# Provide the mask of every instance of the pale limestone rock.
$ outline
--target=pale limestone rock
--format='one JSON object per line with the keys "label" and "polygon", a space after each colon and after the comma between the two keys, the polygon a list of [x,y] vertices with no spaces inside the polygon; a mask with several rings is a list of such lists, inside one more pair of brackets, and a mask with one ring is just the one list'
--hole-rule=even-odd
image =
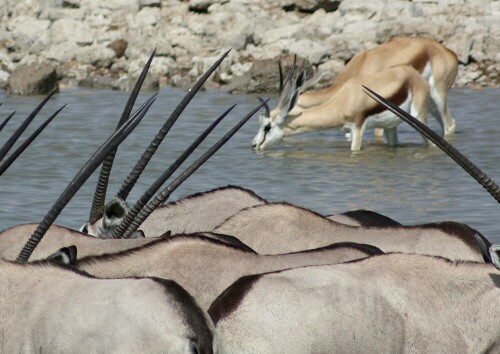
{"label": "pale limestone rock", "polygon": [[88,25],[79,21],[68,19],[61,19],[54,22],[50,28],[49,34],[51,41],[53,45],[69,41],[73,42],[78,45],[82,46],[86,46],[91,45],[94,41],[94,33]]}

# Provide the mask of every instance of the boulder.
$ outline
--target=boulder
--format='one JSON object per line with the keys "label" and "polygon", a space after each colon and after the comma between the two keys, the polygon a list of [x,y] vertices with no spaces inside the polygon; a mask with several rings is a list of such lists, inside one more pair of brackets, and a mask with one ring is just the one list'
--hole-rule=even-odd
{"label": "boulder", "polygon": [[56,69],[54,65],[47,61],[41,61],[16,67],[9,77],[7,90],[9,94],[24,95],[32,95],[47,94],[54,89],[58,89],[58,83]]}

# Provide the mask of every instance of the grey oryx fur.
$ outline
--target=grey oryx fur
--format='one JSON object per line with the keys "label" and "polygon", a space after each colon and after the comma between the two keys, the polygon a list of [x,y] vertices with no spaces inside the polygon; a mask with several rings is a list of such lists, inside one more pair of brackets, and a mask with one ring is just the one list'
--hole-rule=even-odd
{"label": "grey oryx fur", "polygon": [[219,353],[235,353],[258,354],[279,352],[292,354],[307,353],[361,353],[365,352],[390,353],[500,353],[500,272],[491,265],[472,262],[454,262],[438,257],[404,254],[387,254],[336,265],[306,267],[245,277],[238,280],[214,301],[209,311],[216,327],[215,336]]}
{"label": "grey oryx fur", "polygon": [[[395,252],[416,253],[440,256],[455,260],[484,261],[484,256],[474,236],[481,234],[466,225],[452,222],[434,223],[415,226],[385,227],[354,227],[334,222],[312,211],[285,203],[270,203],[242,210],[227,220],[213,231],[231,235],[239,239],[257,252],[263,254],[271,254],[300,251],[306,249],[321,247],[336,242],[354,242],[373,245],[385,252]],[[485,243],[490,244],[487,240],[483,238]]]}
{"label": "grey oryx fur", "polygon": [[173,281],[161,279],[99,279],[45,263],[21,265],[0,259],[0,310],[2,317],[0,324],[0,347],[3,353],[167,353],[191,354],[204,353],[212,353],[212,323],[199,308],[189,294]]}
{"label": "grey oryx fur", "polygon": [[194,234],[191,235],[179,235],[124,252],[96,257],[83,258],[76,262],[75,266],[79,269],[101,278],[114,278],[134,276],[144,277],[151,276],[174,280],[193,296],[202,309],[207,310],[212,301],[226,288],[241,276],[308,265],[335,264],[382,253],[378,249],[372,246],[345,243],[332,245],[314,250],[296,253],[266,256],[246,251],[232,245]]}

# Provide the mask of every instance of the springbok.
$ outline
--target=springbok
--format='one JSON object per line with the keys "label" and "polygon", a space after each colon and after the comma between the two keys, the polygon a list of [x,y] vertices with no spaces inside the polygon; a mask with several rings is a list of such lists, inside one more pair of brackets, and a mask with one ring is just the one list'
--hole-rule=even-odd
{"label": "springbok", "polygon": [[225,289],[239,278],[246,275],[310,265],[335,264],[382,253],[374,246],[347,243],[330,245],[326,247],[304,252],[276,255],[260,255],[214,239],[192,234],[190,235],[178,235],[140,247],[122,252],[95,257],[80,258],[74,265],[80,270],[100,278],[143,277],[157,277],[173,280],[188,291],[195,299],[202,309],[207,310],[212,301]]}
{"label": "springbok", "polygon": [[[355,76],[369,75],[397,65],[409,65],[419,72],[429,84],[430,101],[429,110],[436,118],[446,136],[453,134],[456,126],[455,121],[449,111],[447,104],[447,94],[457,76],[458,68],[458,62],[456,54],[436,41],[428,38],[418,37],[398,37],[390,40],[378,46],[355,55],[341,72],[332,86],[321,90],[302,92],[296,105],[304,110],[323,103],[335,95],[342,85]],[[280,93],[283,86],[283,80],[280,65]]]}
{"label": "springbok", "polygon": [[306,267],[244,277],[238,280],[215,300],[208,311],[216,327],[215,340],[219,353],[244,353],[251,354],[280,352],[285,353],[361,353],[366,352],[389,353],[498,353],[500,349],[500,273],[493,265],[470,262],[454,262],[438,257],[397,253],[375,256],[343,264]]}
{"label": "springbok", "polygon": [[363,132],[367,128],[384,128],[384,134],[388,144],[392,146],[398,144],[396,127],[402,121],[362,93],[362,85],[372,86],[386,97],[394,101],[404,109],[410,111],[423,122],[427,123],[428,84],[416,70],[408,65],[398,65],[372,74],[354,77],[343,84],[331,98],[319,105],[304,109],[297,106],[300,88],[304,81],[303,72],[293,81],[290,75],[282,91],[277,108],[272,111],[267,110],[265,115],[260,114],[260,128],[252,143],[253,149],[262,150],[280,143],[284,136],[314,131],[349,128],[352,133],[351,151],[357,151],[361,149]]}
{"label": "springbok", "polygon": [[[237,238],[260,254],[274,254],[299,251],[319,247],[338,242],[353,242],[365,244],[370,244],[379,248],[384,252],[395,252],[416,253],[446,257],[453,260],[463,260],[483,262],[486,258],[474,237],[480,233],[464,224],[451,222],[435,223],[414,226],[366,227],[355,227],[338,223],[304,208],[285,203],[268,203],[242,210],[216,228],[214,232],[231,235]],[[480,236],[488,247],[490,244],[484,237]]]}
{"label": "springbok", "polygon": [[189,354],[213,353],[213,324],[186,291],[173,281],[161,279],[98,279],[86,274],[60,268],[46,263],[21,265],[0,259],[0,310],[2,317],[0,324],[0,345],[3,353],[181,353]]}

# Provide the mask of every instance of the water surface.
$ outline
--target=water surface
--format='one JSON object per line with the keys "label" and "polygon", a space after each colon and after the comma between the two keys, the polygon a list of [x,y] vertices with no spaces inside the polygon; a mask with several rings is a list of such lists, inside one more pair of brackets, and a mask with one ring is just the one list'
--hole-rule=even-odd
{"label": "water surface", "polygon": [[[351,154],[348,143],[341,133],[334,131],[306,134],[288,138],[279,146],[265,153],[256,153],[251,150],[251,141],[258,128],[257,115],[224,147],[177,190],[172,199],[230,184],[249,188],[269,201],[286,201],[327,215],[361,208],[376,211],[406,224],[413,224],[449,220],[466,223],[477,229],[492,241],[500,242],[500,206],[467,174],[437,148],[423,146],[419,135],[403,124],[399,128],[400,147],[393,148],[373,139],[370,131],[365,137],[362,151]],[[0,229],[28,222],[39,222],[75,173],[114,129],[129,94],[108,90],[75,89],[58,93],[34,121],[39,122],[65,103],[66,108],[0,179]],[[500,182],[500,88],[479,91],[456,89],[449,92],[450,109],[457,122],[457,132],[450,142],[493,178]],[[239,105],[201,148],[205,149],[257,104],[256,96],[230,94],[216,91],[200,92],[179,120],[161,146],[131,195],[133,201],[208,124],[233,103]],[[184,95],[182,91],[164,87],[145,119],[119,149],[112,174],[109,196],[116,192],[122,181],[164,120]],[[97,177],[95,173],[58,218],[56,223],[77,229],[87,218]],[[18,113],[0,135],[0,143],[4,141],[20,122],[40,101],[42,97],[16,97],[0,92],[0,120],[15,109]],[[142,102],[152,93],[143,93],[138,101]],[[431,116],[431,127],[438,128]]]}

